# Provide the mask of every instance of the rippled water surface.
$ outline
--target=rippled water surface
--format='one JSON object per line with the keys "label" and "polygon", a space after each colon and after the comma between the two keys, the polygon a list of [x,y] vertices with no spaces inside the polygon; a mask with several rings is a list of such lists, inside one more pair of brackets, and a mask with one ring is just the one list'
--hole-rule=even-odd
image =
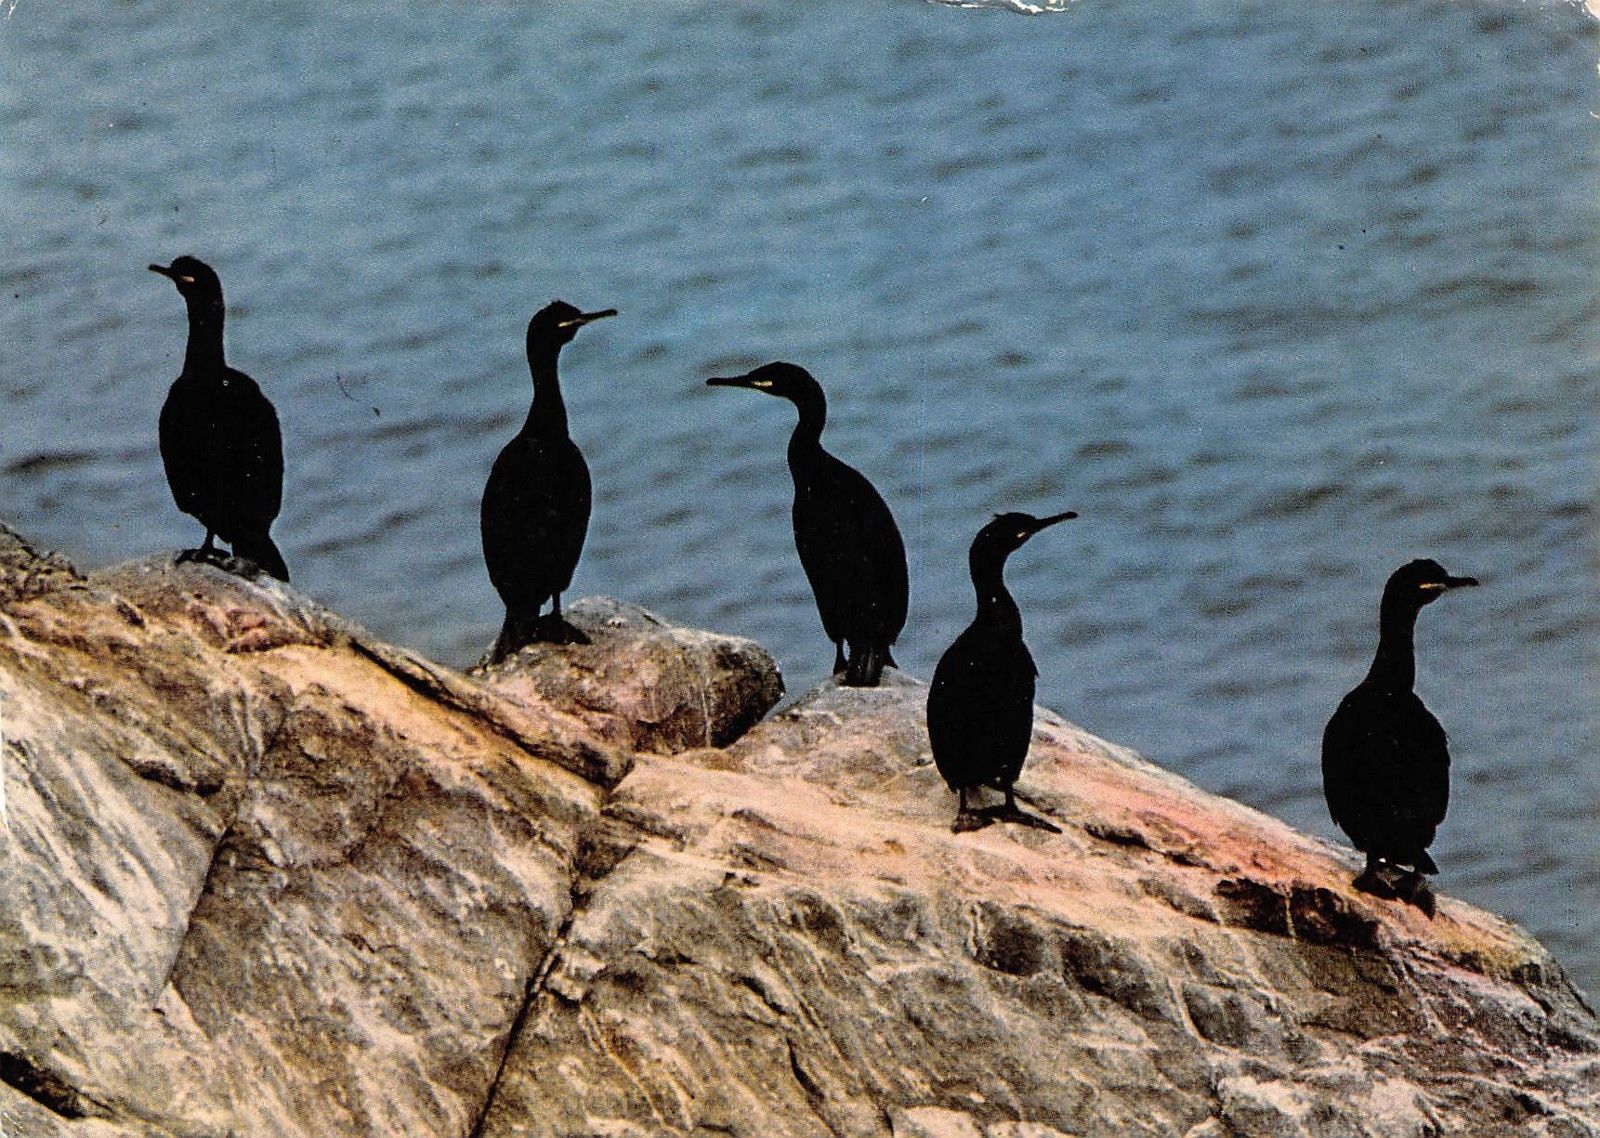
{"label": "rippled water surface", "polygon": [[992,511],[1081,511],[1014,557],[1010,574],[1042,672],[1041,701],[1212,788],[1329,835],[1316,758],[1322,722],[1367,665],[1382,580],[1400,561],[1428,554],[1485,582],[1422,616],[1420,689],[1452,733],[1457,791],[1437,846],[1442,888],[1523,920],[1600,990],[1600,764],[1594,503],[1597,322],[1596,36],[1579,8],[1554,3],[1080,4],[1045,18],[917,4],[397,6],[250,6],[248,13],[167,3],[0,6],[0,217],[4,218],[0,517],[90,565],[196,542],[199,528],[172,507],[155,447],[155,413],[183,354],[182,304],[144,265],[187,250],[213,262],[229,290],[229,357],[269,391],[285,423],[289,477],[277,535],[300,586],[390,638],[464,665],[493,637],[500,609],[481,566],[475,510],[489,462],[527,411],[523,326],[553,296],[623,314],[585,331],[562,359],[573,430],[595,471],[596,512],[574,592],[627,596],[681,622],[748,634],[778,653],[793,692],[820,679],[831,659],[791,544],[783,450],[793,412],[751,392],[706,390],[704,377],[781,356],[813,369],[832,398],[828,445],[873,477],[899,515],[913,563],[912,619],[897,655],[922,676],[971,614],[965,546]]}

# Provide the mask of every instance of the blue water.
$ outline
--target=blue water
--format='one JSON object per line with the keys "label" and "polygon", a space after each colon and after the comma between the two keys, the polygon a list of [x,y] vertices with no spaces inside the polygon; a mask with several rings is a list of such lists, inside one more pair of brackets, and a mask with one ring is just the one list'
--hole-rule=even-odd
{"label": "blue water", "polygon": [[218,267],[230,295],[229,356],[268,390],[284,419],[289,472],[278,537],[300,586],[390,638],[460,665],[473,661],[496,631],[500,608],[481,568],[475,509],[489,462],[526,413],[525,320],[552,296],[623,314],[585,331],[562,358],[573,429],[595,472],[596,512],[574,592],[619,594],[685,623],[752,635],[779,655],[792,691],[820,680],[830,660],[788,532],[787,406],[747,392],[706,390],[704,377],[783,357],[813,369],[833,400],[827,443],[874,479],[898,513],[912,559],[913,603],[900,661],[923,676],[971,614],[964,550],[980,523],[999,509],[1081,512],[1016,555],[1010,572],[1050,706],[1212,788],[1329,835],[1316,758],[1322,723],[1371,655],[1378,590],[1393,566],[1425,554],[1485,582],[1423,614],[1420,689],[1453,734],[1457,791],[1436,849],[1443,888],[1520,919],[1600,989],[1600,747],[1595,437],[1600,312],[1596,36],[1576,6],[1490,2],[1140,5],[1084,0],[1044,18],[923,4],[469,6],[207,9],[172,2],[79,6],[0,3],[0,216],[4,221],[0,517],[90,566],[195,542],[199,528],[172,507],[155,448],[155,414],[183,353],[183,307],[146,263],[191,251]]}

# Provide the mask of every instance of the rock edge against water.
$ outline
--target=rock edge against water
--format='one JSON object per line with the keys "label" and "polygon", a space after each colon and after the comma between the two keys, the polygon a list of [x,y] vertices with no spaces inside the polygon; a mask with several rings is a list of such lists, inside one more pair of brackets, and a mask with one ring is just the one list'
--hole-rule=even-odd
{"label": "rock edge against water", "polygon": [[0,823],[0,1132],[14,1136],[675,1135],[1051,1138],[1070,1136],[1600,1135],[1600,1023],[1543,947],[1513,925],[1445,896],[1437,920],[1351,891],[1355,857],[1173,776],[1042,711],[1022,791],[1066,830],[1058,836],[1004,827],[951,835],[953,801],[932,769],[922,722],[923,685],[902,675],[872,692],[823,685],[764,722],[782,687],[770,657],[749,642],[671,627],[638,608],[603,600],[572,606],[592,645],[538,651],[468,677],[381,642],[280,585],[157,557],[85,576],[0,529]]}

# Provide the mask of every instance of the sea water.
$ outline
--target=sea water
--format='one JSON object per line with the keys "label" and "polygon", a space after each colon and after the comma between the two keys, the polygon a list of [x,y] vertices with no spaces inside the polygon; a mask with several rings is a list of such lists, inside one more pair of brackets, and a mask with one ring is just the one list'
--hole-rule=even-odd
{"label": "sea water", "polygon": [[831,398],[826,444],[873,479],[900,518],[914,590],[898,660],[923,677],[972,613],[965,550],[994,511],[1081,512],[1013,556],[1009,574],[1041,672],[1040,701],[1206,786],[1330,837],[1317,760],[1322,723],[1368,666],[1382,581],[1402,561],[1426,555],[1484,582],[1425,611],[1417,631],[1421,692],[1452,734],[1455,794],[1435,849],[1443,888],[1524,922],[1600,990],[1600,742],[1594,443],[1599,308],[1595,29],[1574,5],[1503,2],[1076,4],[1040,17],[915,3],[332,6],[67,5],[0,3],[0,210],[7,244],[0,272],[0,517],[88,566],[197,543],[201,528],[173,508],[155,445],[155,416],[184,351],[182,302],[145,264],[189,251],[218,268],[229,296],[229,359],[261,382],[283,417],[288,473],[277,537],[300,587],[390,639],[465,666],[492,640],[502,610],[482,568],[475,510],[490,461],[527,413],[524,326],[552,297],[622,315],[583,331],[561,360],[573,432],[594,469],[594,521],[571,595],[613,593],[683,623],[753,636],[777,654],[792,692],[822,679],[832,660],[792,546],[784,450],[793,410],[750,392],[706,389],[703,380],[781,357],[813,370]]}

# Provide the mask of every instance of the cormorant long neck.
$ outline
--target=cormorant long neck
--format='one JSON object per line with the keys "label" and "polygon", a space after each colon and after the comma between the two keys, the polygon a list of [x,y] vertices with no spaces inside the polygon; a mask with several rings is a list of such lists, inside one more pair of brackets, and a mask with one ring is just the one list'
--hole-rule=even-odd
{"label": "cormorant long neck", "polygon": [[1420,610],[1417,605],[1385,596],[1380,607],[1380,631],[1378,648],[1367,678],[1387,690],[1404,691],[1413,689],[1415,680],[1414,630],[1417,617]]}
{"label": "cormorant long neck", "polygon": [[1022,627],[1019,609],[1004,583],[1003,574],[1006,554],[996,556],[994,551],[975,548],[969,553],[969,564],[977,601],[976,622],[996,628],[1015,630],[1020,637]]}
{"label": "cormorant long neck", "polygon": [[523,433],[561,438],[568,437],[568,419],[557,375],[557,361],[563,344],[543,342],[530,335],[527,344],[527,356],[533,381],[534,395]]}
{"label": "cormorant long neck", "polygon": [[225,305],[221,297],[211,298],[186,298],[189,323],[189,330],[183,371],[187,374],[202,375],[209,371],[218,371],[225,367],[223,339]]}
{"label": "cormorant long neck", "polygon": [[791,463],[795,460],[797,453],[803,456],[821,450],[820,438],[826,421],[826,400],[820,385],[813,383],[794,392],[790,396],[798,411],[799,419],[790,439],[788,450]]}

